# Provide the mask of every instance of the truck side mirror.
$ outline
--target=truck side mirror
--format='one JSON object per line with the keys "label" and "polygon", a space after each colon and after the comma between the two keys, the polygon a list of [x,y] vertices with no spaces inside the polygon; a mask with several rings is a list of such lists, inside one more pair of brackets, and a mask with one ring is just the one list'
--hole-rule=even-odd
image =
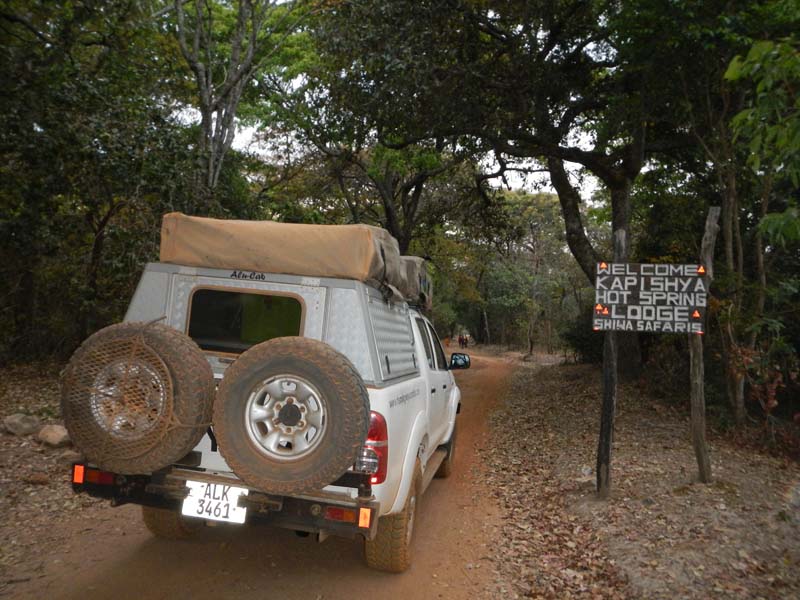
{"label": "truck side mirror", "polygon": [[449,368],[450,370],[461,369],[466,369],[470,368],[471,361],[469,355],[462,353],[452,353]]}

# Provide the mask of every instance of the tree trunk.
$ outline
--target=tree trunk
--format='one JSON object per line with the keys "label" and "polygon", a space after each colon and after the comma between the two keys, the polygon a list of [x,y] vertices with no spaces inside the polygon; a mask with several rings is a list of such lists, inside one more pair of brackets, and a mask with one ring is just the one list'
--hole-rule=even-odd
{"label": "tree trunk", "polygon": [[88,295],[84,300],[79,321],[79,336],[82,341],[87,338],[93,326],[93,315],[98,294],[98,277],[105,239],[105,230],[104,229],[95,233],[86,275]]}
{"label": "tree trunk", "polygon": [[704,363],[702,337],[697,334],[689,334],[690,364],[691,408],[691,422],[692,442],[698,466],[699,480],[703,483],[711,483],[711,465],[705,435]]}
{"label": "tree trunk", "polygon": [[36,322],[35,301],[37,288],[35,274],[38,268],[37,257],[33,256],[29,266],[22,273],[18,287],[14,295],[13,306],[14,323],[12,347],[14,356],[18,358],[22,358],[27,355],[31,347],[31,335],[34,324]]}
{"label": "tree trunk", "polygon": [[399,249],[401,255],[407,255],[408,253],[412,237],[412,234],[406,234],[404,231],[398,239],[397,237]]}
{"label": "tree trunk", "polygon": [[615,332],[609,331],[605,333],[603,352],[603,394],[601,410],[601,422],[596,467],[597,492],[599,497],[604,499],[609,496],[611,484],[611,456],[616,399],[617,377],[617,355],[616,351],[617,337]]}
{"label": "tree trunk", "polygon": [[[642,368],[642,359],[638,332],[616,332],[617,344],[618,376],[621,381],[634,381],[640,376]],[[624,184],[610,189],[614,222],[615,239],[618,231],[624,231],[627,236],[630,207],[630,184],[626,181]],[[619,262],[626,262],[628,258],[628,242],[626,237],[624,249],[618,254],[615,241],[615,252],[614,261]]]}
{"label": "tree trunk", "polygon": [[485,336],[485,344],[491,344],[490,332],[488,320],[488,316],[485,307],[482,311],[483,321]]}
{"label": "tree trunk", "polygon": [[107,211],[100,217],[89,217],[89,225],[94,235],[92,247],[86,274],[87,287],[89,291],[88,297],[84,299],[84,306],[79,317],[79,332],[81,340],[85,339],[93,327],[92,319],[98,294],[98,278],[104,247],[107,227],[114,215],[124,206],[125,202],[115,202],[109,198]]}
{"label": "tree trunk", "polygon": [[[722,210],[722,230],[725,252],[726,268],[734,280],[733,301],[722,335],[728,339],[723,343],[727,350],[725,354],[726,370],[726,388],[736,424],[741,425],[745,422],[744,389],[745,379],[737,360],[738,336],[735,323],[742,308],[743,281],[743,255],[738,208],[738,196],[736,174],[732,165],[733,158],[731,156],[725,165],[717,165],[723,197]],[[727,152],[725,156],[730,156],[732,152]]]}
{"label": "tree trunk", "polygon": [[[735,270],[734,252],[733,245],[733,191],[729,189],[730,180],[726,183],[722,183],[723,187],[722,194],[722,233],[725,257],[725,265],[728,271],[733,274]],[[722,176],[719,181],[723,181]]]}
{"label": "tree trunk", "polygon": [[[229,48],[220,52],[212,38],[213,16],[210,5],[199,1],[194,3],[194,19],[191,27],[187,23],[183,0],[174,0],[177,23],[176,32],[181,53],[194,75],[202,119],[200,137],[198,141],[198,164],[200,171],[195,179],[196,193],[201,195],[203,213],[207,211],[213,199],[226,153],[230,150],[235,133],[235,118],[242,93],[256,70],[255,60],[258,50],[276,31],[264,32],[263,28],[270,2],[254,3],[242,0],[238,2],[235,25],[227,41]],[[222,81],[215,81],[216,66],[224,73]]]}
{"label": "tree trunk", "polygon": [[738,345],[731,320],[734,307],[730,307],[727,322],[721,323],[720,330],[725,368],[725,380],[728,399],[736,424],[741,425],[745,422],[746,414],[744,403],[744,377],[736,355]]}
{"label": "tree trunk", "polygon": [[[601,421],[596,468],[597,490],[599,498],[606,498],[610,495],[611,479],[611,460],[618,374],[618,361],[617,350],[618,338],[616,332],[608,331],[605,335],[603,355],[603,398],[601,410]],[[611,189],[612,205],[612,224],[614,240],[614,262],[626,262],[628,257],[628,229],[630,217],[630,182],[626,181],[624,185]]]}
{"label": "tree trunk", "polygon": [[579,314],[583,305],[583,301],[580,289],[574,282],[571,282],[573,294],[576,304],[576,308]]}
{"label": "tree trunk", "polygon": [[599,258],[586,234],[581,218],[579,205],[581,200],[579,192],[570,183],[562,160],[550,157],[547,162],[551,181],[558,195],[565,224],[566,240],[573,255],[590,282],[594,285],[596,266]]}
{"label": "tree trunk", "polygon": [[551,355],[554,353],[553,330],[552,321],[548,319],[545,324],[546,345],[547,353]]}
{"label": "tree trunk", "polygon": [[728,370],[728,375],[730,379],[730,389],[732,393],[731,402],[734,414],[735,423],[739,426],[743,425],[746,420],[746,414],[744,394],[745,377],[741,370],[736,364],[731,364]]}
{"label": "tree trunk", "polygon": [[533,354],[535,333],[535,319],[530,317],[528,324],[527,330],[528,352],[529,356]]}
{"label": "tree trunk", "polygon": [[[401,224],[398,208],[395,199],[395,186],[392,180],[391,174],[387,174],[382,180],[374,180],[376,190],[378,191],[384,210],[385,228],[401,245],[401,238],[403,238],[403,228]],[[400,250],[402,255],[406,250],[402,248]]]}
{"label": "tree trunk", "polygon": [[[709,483],[712,477],[710,460],[706,441],[705,430],[704,363],[702,336],[697,334],[689,334],[690,364],[691,416],[691,423],[692,441],[698,466],[699,480],[704,483]],[[719,229],[718,223],[720,212],[720,207],[711,207],[706,221],[704,234],[701,247],[700,261],[707,271],[706,280],[709,288],[713,277],[713,259],[716,236]]]}
{"label": "tree trunk", "polygon": [[631,382],[635,381],[640,377],[642,370],[642,356],[639,333],[625,331],[623,332],[617,332],[618,344],[619,377],[621,382]]}
{"label": "tree trunk", "polygon": [[[762,319],[765,307],[767,290],[767,281],[764,254],[764,248],[763,237],[759,228],[756,227],[754,243],[755,265],[758,284],[755,307],[755,316]],[[762,188],[760,212],[760,217],[759,221],[767,215],[770,194],[772,187],[772,176],[768,175],[764,181],[764,187]],[[757,337],[757,330],[754,328],[751,333],[749,344],[749,348],[754,349]]]}

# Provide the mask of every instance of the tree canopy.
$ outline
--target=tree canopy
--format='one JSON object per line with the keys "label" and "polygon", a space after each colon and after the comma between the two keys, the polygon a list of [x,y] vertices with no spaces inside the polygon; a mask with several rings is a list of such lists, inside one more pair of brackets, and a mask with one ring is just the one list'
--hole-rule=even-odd
{"label": "tree canopy", "polygon": [[[648,262],[696,261],[708,207],[722,206],[721,237],[707,325],[711,381],[739,423],[751,414],[788,417],[797,413],[800,273],[798,40],[800,13],[796,0],[608,2],[589,0],[510,2],[499,0],[291,0],[68,2],[4,0],[0,5],[0,92],[5,110],[0,115],[0,268],[7,285],[0,299],[1,355],[5,361],[66,355],[92,331],[121,318],[143,263],[156,258],[160,216],[171,209],[207,216],[327,223],[369,223],[386,227],[399,241],[402,251],[428,257],[435,273],[437,296],[432,318],[443,336],[466,332],[481,341],[597,358],[602,341],[588,329],[591,281],[599,258]],[[682,338],[640,336],[642,358],[687,346]]]}

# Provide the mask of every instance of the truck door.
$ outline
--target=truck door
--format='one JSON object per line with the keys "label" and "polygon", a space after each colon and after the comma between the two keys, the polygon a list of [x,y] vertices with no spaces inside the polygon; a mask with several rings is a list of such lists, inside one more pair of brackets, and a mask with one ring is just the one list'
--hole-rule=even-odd
{"label": "truck door", "polygon": [[431,343],[427,328],[426,322],[420,317],[414,317],[414,324],[423,348],[422,364],[420,366],[420,371],[423,376],[424,382],[423,390],[427,401],[426,406],[429,417],[428,424],[428,435],[432,437],[434,428],[433,417],[433,410],[432,402],[436,397],[432,398],[431,389],[431,375],[434,371],[435,365],[435,360]]}
{"label": "truck door", "polygon": [[433,446],[439,445],[443,440],[448,424],[448,409],[450,396],[453,388],[453,378],[448,368],[446,357],[437,334],[429,322],[424,321],[433,352],[433,365],[430,371],[431,417],[431,441]]}

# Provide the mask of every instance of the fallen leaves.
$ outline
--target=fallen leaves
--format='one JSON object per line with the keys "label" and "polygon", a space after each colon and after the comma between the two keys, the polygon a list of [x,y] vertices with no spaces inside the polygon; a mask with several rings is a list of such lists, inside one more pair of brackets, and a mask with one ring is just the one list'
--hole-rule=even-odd
{"label": "fallen leaves", "polygon": [[[38,441],[34,435],[20,436],[3,431],[0,435],[0,513],[3,517],[0,525],[0,597],[7,587],[31,579],[30,572],[39,576],[42,551],[58,544],[53,525],[68,517],[72,519],[91,519],[93,515],[87,509],[103,502],[84,496],[76,496],[71,489],[69,475],[69,463],[81,457],[76,451],[62,447],[56,448]],[[7,368],[0,370],[0,418],[20,412],[31,413],[43,421],[53,421],[59,414],[58,367],[50,365]]]}
{"label": "fallen leaves", "polygon": [[490,438],[498,443],[480,451],[488,465],[485,484],[504,509],[505,525],[500,534],[502,541],[495,549],[494,561],[501,578],[517,597],[550,598],[623,598],[628,596],[624,579],[604,550],[597,536],[581,517],[569,511],[565,501],[567,490],[582,486],[593,479],[586,460],[575,470],[572,480],[562,480],[557,467],[563,457],[563,441],[561,432],[543,426],[544,422],[560,414],[558,407],[530,394],[530,379],[540,371],[525,370],[518,373],[511,385],[506,407],[492,417]]}
{"label": "fallen leaves", "polygon": [[26,483],[37,485],[47,485],[50,481],[50,477],[47,473],[39,471],[35,471],[22,477],[22,481]]}
{"label": "fallen leaves", "polygon": [[707,598],[711,597],[780,598],[800,595],[800,470],[797,465],[738,449],[726,440],[711,438],[715,482],[711,485],[695,484],[696,466],[688,433],[688,419],[677,411],[653,410],[659,406],[638,389],[623,386],[620,391],[612,461],[612,498],[604,503],[595,498],[593,469],[600,404],[600,375],[589,366],[548,366],[533,368],[526,363],[514,376],[505,404],[491,419],[490,446],[479,450],[487,466],[483,484],[503,509],[504,521],[492,559],[509,597],[556,598]]}

